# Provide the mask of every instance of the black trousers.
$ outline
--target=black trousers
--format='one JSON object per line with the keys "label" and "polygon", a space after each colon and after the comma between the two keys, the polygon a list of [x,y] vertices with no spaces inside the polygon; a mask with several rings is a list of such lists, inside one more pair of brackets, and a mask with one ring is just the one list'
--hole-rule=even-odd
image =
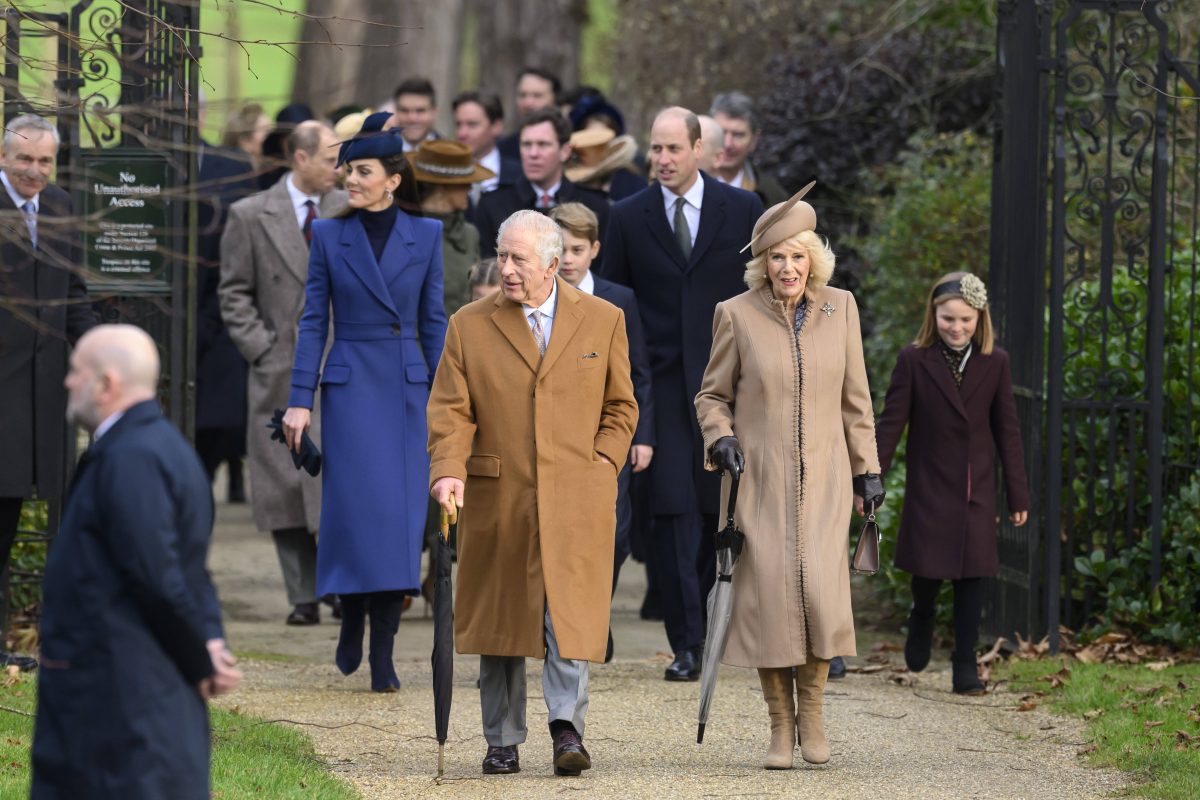
{"label": "black trousers", "polygon": [[24,498],[14,498],[0,497],[0,571],[7,567],[19,524],[20,514]]}
{"label": "black trousers", "polygon": [[696,511],[678,515],[655,515],[653,565],[666,630],[672,651],[677,652],[702,645],[706,634],[707,597],[715,581],[716,569],[712,534],[716,532],[717,516]]}
{"label": "black trousers", "polygon": [[[985,594],[985,582],[983,578],[965,578],[953,581],[953,621],[955,640],[952,661],[974,661]],[[928,617],[936,613],[936,600],[942,580],[912,575],[913,613],[921,617]]]}

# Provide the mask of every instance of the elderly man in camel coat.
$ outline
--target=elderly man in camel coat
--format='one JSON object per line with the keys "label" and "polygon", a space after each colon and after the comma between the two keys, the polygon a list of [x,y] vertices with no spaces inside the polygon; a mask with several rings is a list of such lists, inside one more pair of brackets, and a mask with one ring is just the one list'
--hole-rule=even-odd
{"label": "elderly man in camel coat", "polygon": [[484,731],[489,749],[482,765],[485,775],[519,771],[518,745],[526,740],[524,658],[544,658],[543,687],[554,746],[555,774],[575,775],[592,765],[583,743],[589,661],[603,661],[607,639],[615,524],[616,480],[629,449],[638,414],[631,382],[624,319],[619,308],[576,290],[555,276],[563,248],[562,232],[552,220],[534,211],[518,211],[501,225],[496,242],[502,291],[464,307],[451,318],[428,406],[431,493],[446,510],[461,506],[455,624],[457,651],[481,654],[480,681]]}

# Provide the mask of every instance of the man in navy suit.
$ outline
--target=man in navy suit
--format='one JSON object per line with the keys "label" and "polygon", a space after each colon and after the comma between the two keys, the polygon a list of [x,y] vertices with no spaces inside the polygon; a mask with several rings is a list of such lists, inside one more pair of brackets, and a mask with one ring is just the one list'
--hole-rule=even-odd
{"label": "man in navy suit", "polygon": [[[631,532],[633,525],[633,505],[631,495],[631,474],[644,472],[652,462],[654,451],[654,423],[651,374],[636,296],[629,288],[595,276],[590,269],[600,250],[599,223],[594,213],[581,203],[567,203],[553,209],[550,214],[563,230],[564,251],[558,275],[577,289],[605,300],[618,307],[624,312],[633,387],[639,410],[639,421],[634,433],[629,458],[618,477],[617,516],[613,584],[615,591],[621,567],[631,552]],[[613,642],[610,630],[605,662],[612,661]]]}
{"label": "man in navy suit", "polygon": [[482,258],[495,257],[497,234],[501,223],[518,210],[539,210],[546,214],[555,206],[569,202],[579,202],[591,209],[599,219],[601,238],[606,230],[609,207],[608,198],[601,192],[577,185],[564,176],[564,165],[572,153],[569,142],[572,131],[569,123],[556,108],[540,109],[522,120],[519,130],[522,176],[513,183],[482,195],[474,220],[480,234],[480,247]]}
{"label": "man in navy suit", "polygon": [[657,445],[651,473],[655,508],[654,563],[667,633],[675,658],[664,674],[667,680],[695,681],[700,675],[700,650],[705,634],[705,602],[715,576],[714,551],[709,536],[716,531],[720,491],[718,474],[704,471],[703,447],[693,405],[710,354],[714,305],[746,290],[743,278],[745,259],[739,253],[764,209],[757,195],[727,186],[698,170],[698,160],[702,151],[700,122],[694,113],[674,106],[659,113],[651,129],[650,158],[658,181],[614,206],[604,249],[603,276],[633,289],[641,312],[653,380]]}
{"label": "man in navy suit", "polygon": [[94,434],[94,444],[82,455],[65,507],[60,532],[49,552],[43,586],[44,603],[40,627],[42,658],[32,756],[32,800],[95,798],[206,800],[209,796],[209,730],[205,700],[232,689],[242,677],[224,643],[217,598],[205,564],[214,519],[210,485],[196,453],[154,402],[159,373],[157,346],[144,331],[128,325],[102,325],[83,335],[73,353],[65,383],[69,394],[67,417]]}

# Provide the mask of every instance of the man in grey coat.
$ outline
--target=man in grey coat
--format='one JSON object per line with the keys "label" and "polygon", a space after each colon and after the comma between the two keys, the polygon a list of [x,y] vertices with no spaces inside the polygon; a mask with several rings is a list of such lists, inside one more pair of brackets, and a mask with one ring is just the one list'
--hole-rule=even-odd
{"label": "man in grey coat", "polygon": [[[248,388],[248,459],[256,526],[273,535],[292,611],[287,618],[287,624],[315,624],[320,621],[316,592],[316,536],[320,512],[321,481],[295,468],[287,448],[271,440],[266,426],[276,408],[286,408],[299,318],[303,308],[312,222],[336,214],[346,207],[346,193],[334,188],[338,140],[330,127],[314,120],[298,125],[287,138],[292,170],[270,188],[232,204],[221,243],[221,278],[218,290],[222,316],[234,343],[250,365]],[[319,444],[319,419],[315,414],[310,434]]]}

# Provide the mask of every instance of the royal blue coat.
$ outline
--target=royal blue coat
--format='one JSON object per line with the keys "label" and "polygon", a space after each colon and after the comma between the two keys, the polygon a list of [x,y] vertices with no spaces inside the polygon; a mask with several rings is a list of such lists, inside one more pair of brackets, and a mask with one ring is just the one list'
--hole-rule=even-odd
{"label": "royal blue coat", "polygon": [[[443,346],[446,324],[443,302],[441,224],[435,220],[411,217],[400,211],[378,263],[357,214],[314,222],[303,314],[300,319],[289,406],[311,408],[318,382],[322,391],[323,494],[317,557],[317,591],[319,595],[399,590],[416,594],[420,585],[420,558],[427,505],[428,469],[426,410],[430,383]],[[332,320],[334,340],[321,372],[321,360]]]}

